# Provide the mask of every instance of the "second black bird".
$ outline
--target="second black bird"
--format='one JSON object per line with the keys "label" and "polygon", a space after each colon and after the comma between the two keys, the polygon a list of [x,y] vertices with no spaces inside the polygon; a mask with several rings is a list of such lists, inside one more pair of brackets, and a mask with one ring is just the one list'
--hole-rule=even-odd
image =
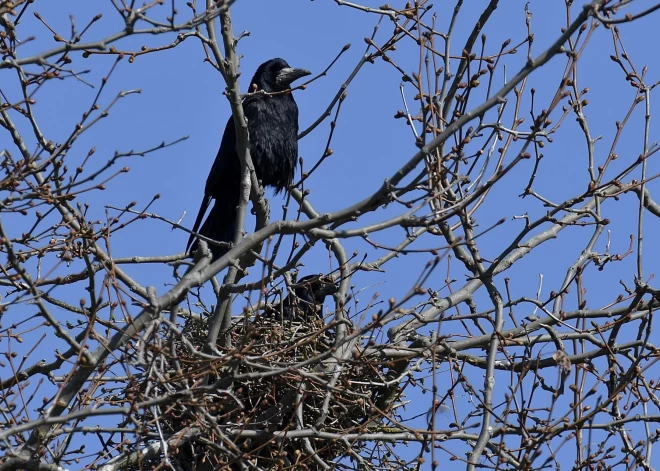
{"label": "second black bird", "polygon": [[338,292],[338,285],[331,277],[320,275],[309,275],[302,278],[290,287],[289,294],[282,303],[266,309],[264,313],[264,317],[273,317],[278,320],[295,320],[302,321],[309,320],[314,318],[323,319],[323,307],[326,296],[333,295]]}
{"label": "second black bird", "polygon": [[[243,109],[248,122],[249,148],[256,174],[262,185],[273,187],[277,193],[288,188],[294,176],[298,151],[297,139],[298,129],[298,109],[292,94],[284,91],[291,89],[291,83],[297,79],[310,74],[308,70],[292,68],[282,59],[276,58],[260,65],[250,83],[250,92],[265,92],[248,95],[243,102]],[[226,125],[219,150],[206,182],[204,197],[192,231],[219,242],[232,242],[236,228],[236,209],[238,205],[241,185],[240,161],[236,151],[236,139],[234,122],[231,116]],[[226,254],[228,247],[209,244],[214,260]],[[196,250],[197,241],[191,234],[187,246],[192,253]],[[213,207],[202,225],[203,220],[211,201],[215,200]]]}

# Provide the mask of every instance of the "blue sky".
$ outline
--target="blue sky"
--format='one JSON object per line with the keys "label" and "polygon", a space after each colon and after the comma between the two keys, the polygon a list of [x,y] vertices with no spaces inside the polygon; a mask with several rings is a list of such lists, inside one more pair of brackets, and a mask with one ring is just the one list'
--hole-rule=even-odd
{"label": "blue sky", "polygon": [[[202,196],[207,173],[215,157],[229,112],[221,75],[205,62],[200,41],[190,38],[173,50],[137,57],[133,63],[123,60],[114,72],[101,101],[105,105],[120,91],[141,89],[141,93],[124,97],[99,124],[81,138],[68,156],[71,168],[96,147],[90,168],[101,167],[116,151],[143,150],[187,136],[187,140],[143,157],[132,157],[119,164],[130,166],[130,171],[115,178],[104,192],[90,192],[81,200],[90,203],[90,218],[105,219],[105,205],[122,207],[134,200],[141,209],[156,193],[162,196],[149,210],[174,221],[191,226]],[[257,66],[269,58],[282,57],[293,66],[320,73],[348,42],[352,45],[326,76],[295,95],[300,111],[300,128],[305,129],[323,111],[365,51],[364,38],[371,35],[378,17],[328,1],[238,1],[232,10],[235,33],[250,31],[239,43],[243,91]],[[348,89],[331,146],[333,154],[307,182],[312,203],[318,212],[336,211],[370,195],[417,150],[409,126],[392,116],[403,107],[399,90],[401,75],[381,60],[366,65]],[[612,34],[602,26],[595,31],[579,64],[580,88],[589,87],[589,105],[585,109],[592,135],[603,137],[596,144],[596,161],[603,162],[608,154],[617,122],[623,120],[636,93],[610,58],[613,48]],[[94,56],[73,62],[77,72],[89,66],[91,72],[83,77],[96,88],[71,80],[49,83],[36,94],[35,112],[45,135],[56,142],[63,142],[97,92],[99,83],[113,63],[111,56]],[[525,223],[515,217],[527,213],[533,220],[547,211],[533,198],[520,198],[534,163],[530,158],[498,184],[475,215],[480,231],[505,218],[506,222],[478,240],[485,259],[495,258]],[[584,136],[571,114],[543,151],[541,174],[534,189],[557,203],[584,192],[588,183]],[[540,275],[544,278],[542,298],[558,288],[569,266],[576,260],[592,232],[584,228],[567,228],[558,239],[545,244],[507,271],[513,296],[535,297]],[[117,233],[112,240],[112,254],[117,257],[175,254],[184,250],[188,234],[155,220],[143,220]],[[120,19],[109,3],[65,0],[35,3],[34,7],[55,30],[68,33],[71,12],[80,28],[99,11],[105,16],[90,29],[87,40],[101,38],[121,28]],[[365,302],[378,291],[382,299],[403,297],[427,261],[432,258],[429,254],[411,254],[389,262],[384,273],[357,273],[352,282]],[[660,79],[658,52],[653,46],[659,42],[656,14],[619,27],[630,58],[639,70],[648,65],[648,84]],[[621,291],[621,278],[631,287],[635,269],[635,254],[599,272],[592,267],[584,277],[589,309],[608,305]],[[514,45],[526,37],[524,1],[508,0],[500,6],[483,32],[487,35],[487,52],[496,53],[501,43],[510,37]],[[636,229],[638,199],[631,193],[605,203],[603,214],[611,220],[611,252],[624,254]],[[529,1],[534,37],[532,54],[536,56],[555,40],[566,23],[563,2]],[[546,107],[561,79],[566,61],[558,57],[530,77],[525,89],[521,110],[529,127],[530,89],[535,88],[536,111]],[[610,176],[629,165],[643,151],[643,106],[637,107],[616,148],[620,158],[611,165]],[[468,0],[459,14],[451,52],[457,55],[487,1]],[[322,155],[330,128],[327,121],[300,142],[299,152],[308,168]],[[645,217],[645,277],[654,274],[660,257],[657,241],[660,223],[647,213]],[[130,268],[130,275],[162,294],[172,280],[170,268],[138,266]],[[30,14],[21,27],[37,38],[19,49],[23,57],[53,46],[52,34]],[[336,268],[321,243],[305,259],[301,273],[326,272]],[[495,75],[496,90],[526,63],[526,44],[517,54],[503,58],[506,67]],[[118,43],[118,49],[132,50],[169,43],[173,36],[139,36]],[[416,70],[419,54],[413,43],[402,44],[392,56],[405,70]],[[357,238],[345,241],[346,251],[371,260],[383,254]],[[436,2],[438,30],[446,30],[454,3]],[[362,217],[353,227],[382,220],[401,211],[392,206]],[[403,230],[396,228],[373,237],[382,244],[394,244],[402,239]],[[445,260],[429,280],[429,287],[440,290],[447,275]],[[394,26],[384,19],[376,36],[377,44],[388,38]],[[3,90],[16,91],[14,77],[2,70],[0,80]],[[273,220],[280,214],[283,197],[269,193]],[[415,247],[443,246],[442,238],[422,237]],[[466,274],[456,265],[451,274],[460,287]],[[648,161],[648,175],[660,172],[655,156]],[[651,119],[650,142],[658,137],[658,121]],[[475,297],[482,309],[490,308],[485,292]],[[660,187],[655,180],[647,186],[657,201]],[[438,428],[446,428],[452,417],[440,415]],[[608,238],[603,237],[595,248],[603,253]],[[566,309],[577,307],[573,293]],[[413,105],[411,88],[406,88],[408,103]],[[422,397],[420,409],[429,408],[427,398]],[[255,267],[249,279],[257,279],[260,270]],[[34,353],[35,357],[48,355],[48,349]],[[6,136],[0,133],[0,147],[4,148]],[[383,2],[365,1],[374,8]],[[545,358],[553,353],[549,350],[540,353]],[[505,385],[507,374],[497,377]],[[559,119],[560,108],[550,118]],[[18,123],[27,132],[27,122]],[[482,384],[477,374],[473,384]],[[75,300],[79,293],[66,294]]]}

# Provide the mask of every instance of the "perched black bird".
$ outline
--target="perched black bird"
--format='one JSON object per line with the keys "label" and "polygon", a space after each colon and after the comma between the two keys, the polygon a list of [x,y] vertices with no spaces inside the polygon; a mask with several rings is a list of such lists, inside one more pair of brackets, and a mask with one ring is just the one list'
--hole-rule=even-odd
{"label": "perched black bird", "polygon": [[[297,136],[298,132],[298,109],[291,92],[268,94],[290,90],[292,81],[311,74],[308,70],[292,68],[282,59],[276,58],[261,64],[250,83],[250,92],[267,92],[248,95],[243,102],[243,110],[248,121],[249,149],[256,174],[263,185],[273,187],[277,193],[288,188],[292,181],[298,156]],[[199,231],[202,235],[219,242],[232,242],[236,227],[236,213],[241,185],[240,161],[236,151],[236,141],[234,121],[231,116],[226,125],[219,150],[206,182],[205,194],[192,231],[197,232],[212,199],[216,199],[213,208]],[[227,247],[209,244],[214,260],[227,253]],[[193,253],[198,243],[191,234],[187,246]]]}
{"label": "perched black bird", "polygon": [[289,294],[282,303],[265,310],[265,317],[273,317],[279,321],[282,317],[286,320],[308,320],[314,318],[321,318],[324,301],[326,296],[335,294],[338,290],[337,284],[329,277],[321,275],[309,275],[302,278],[291,287]]}

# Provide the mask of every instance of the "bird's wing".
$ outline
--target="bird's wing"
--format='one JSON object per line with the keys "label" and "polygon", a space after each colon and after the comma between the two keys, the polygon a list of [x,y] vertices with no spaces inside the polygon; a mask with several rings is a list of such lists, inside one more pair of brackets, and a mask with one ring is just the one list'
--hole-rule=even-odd
{"label": "bird's wing", "polygon": [[235,149],[236,145],[235,129],[232,115],[227,122],[223,135],[219,149],[208,176],[205,187],[205,195],[210,196],[217,199],[226,195],[226,186],[237,183],[233,181],[236,177],[236,172],[238,172],[238,177],[240,180],[240,163]]}
{"label": "bird's wing", "polygon": [[194,239],[196,237],[194,233],[198,233],[200,227],[210,203],[212,198],[208,195],[205,195],[200,206],[192,231],[194,232],[190,236],[186,247],[186,251],[188,251],[193,243]]}
{"label": "bird's wing", "polygon": [[[204,196],[193,227],[193,232],[199,233],[200,228],[205,215],[213,198],[224,198],[227,194],[231,195],[235,176],[232,171],[236,165],[235,160],[237,160],[235,152],[235,134],[233,120],[231,115],[227,122],[222,138],[220,147],[206,181]],[[189,251],[195,239],[195,235],[191,234],[188,241],[186,251]]]}

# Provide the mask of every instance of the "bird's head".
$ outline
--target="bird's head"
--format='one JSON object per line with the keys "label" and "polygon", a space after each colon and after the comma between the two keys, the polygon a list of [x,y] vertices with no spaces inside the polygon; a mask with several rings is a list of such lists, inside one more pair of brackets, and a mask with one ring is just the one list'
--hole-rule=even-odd
{"label": "bird's head", "polygon": [[268,61],[260,65],[255,74],[251,82],[251,88],[256,84],[257,90],[262,90],[268,92],[275,92],[289,89],[294,81],[300,78],[311,74],[312,73],[304,69],[296,68],[291,68],[285,60],[277,58]]}
{"label": "bird's head", "polygon": [[338,292],[338,287],[336,282],[330,277],[326,276],[320,275],[309,275],[302,278],[293,286],[295,294],[299,298],[309,302],[319,303],[323,303],[326,296],[334,294]]}

